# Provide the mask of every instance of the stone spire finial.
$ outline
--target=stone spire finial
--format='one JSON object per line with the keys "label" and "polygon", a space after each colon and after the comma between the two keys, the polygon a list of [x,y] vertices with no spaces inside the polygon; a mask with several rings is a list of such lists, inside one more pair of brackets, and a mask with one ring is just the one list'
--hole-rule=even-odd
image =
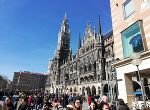
{"label": "stone spire finial", "polygon": [[98,20],[98,35],[101,35],[102,34],[101,30],[100,17],[99,15]]}
{"label": "stone spire finial", "polygon": [[78,45],[78,49],[82,48],[81,47],[81,37],[79,32],[79,36]]}
{"label": "stone spire finial", "polygon": [[65,11],[64,21],[65,20],[67,20],[67,15]]}

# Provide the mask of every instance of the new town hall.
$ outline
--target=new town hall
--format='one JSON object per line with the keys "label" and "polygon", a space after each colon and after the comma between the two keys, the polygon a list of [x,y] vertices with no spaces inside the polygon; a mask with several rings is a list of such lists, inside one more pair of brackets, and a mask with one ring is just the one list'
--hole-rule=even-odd
{"label": "new town hall", "polygon": [[48,72],[48,77],[46,85],[46,89],[45,87],[47,93],[77,93],[86,95],[90,93],[94,95],[94,94],[105,95],[111,95],[112,98],[115,99],[117,95],[115,94],[117,93],[116,88],[116,79],[115,72],[111,64],[114,60],[113,45],[113,35],[112,31],[111,31],[104,35],[102,35],[101,30],[100,19],[98,19],[98,32],[93,26],[93,29],[89,21],[86,26],[85,33],[82,38],[82,40],[80,35],[79,33],[78,42],[78,48],[76,54],[72,55],[72,51],[70,47],[70,32],[68,19],[65,13],[65,16],[61,25],[61,28],[58,34],[58,42],[56,51],[55,51],[53,59],[49,59]]}

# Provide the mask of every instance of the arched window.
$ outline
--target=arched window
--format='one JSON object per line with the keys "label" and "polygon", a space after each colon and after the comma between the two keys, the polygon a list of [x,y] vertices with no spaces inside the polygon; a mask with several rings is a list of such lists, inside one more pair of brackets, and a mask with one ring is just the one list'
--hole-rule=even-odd
{"label": "arched window", "polygon": [[70,88],[70,92],[72,92],[72,88]]}
{"label": "arched window", "polygon": [[89,62],[88,69],[90,72],[91,70],[91,64]]}
{"label": "arched window", "polygon": [[84,72],[87,72],[87,68],[85,64],[84,67]]}
{"label": "arched window", "polygon": [[98,93],[100,96],[101,91],[99,86],[98,89]]}

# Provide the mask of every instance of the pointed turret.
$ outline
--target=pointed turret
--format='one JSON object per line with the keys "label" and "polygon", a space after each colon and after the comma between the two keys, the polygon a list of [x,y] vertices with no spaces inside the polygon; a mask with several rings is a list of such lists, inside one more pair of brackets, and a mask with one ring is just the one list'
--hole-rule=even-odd
{"label": "pointed turret", "polygon": [[66,12],[62,23],[61,30],[61,31],[66,33],[70,33],[68,20]]}
{"label": "pointed turret", "polygon": [[101,29],[100,16],[98,19],[98,35],[101,35],[102,34]]}
{"label": "pointed turret", "polygon": [[81,47],[81,37],[79,32],[79,36],[78,45],[78,51]]}
{"label": "pointed turret", "polygon": [[89,35],[91,32],[91,22],[89,20],[86,26],[86,28],[85,35]]}
{"label": "pointed turret", "polygon": [[103,38],[102,34],[100,21],[100,16],[98,19],[98,30],[97,39],[96,37],[97,43],[98,45],[102,45],[102,38],[103,40],[102,36]]}
{"label": "pointed turret", "polygon": [[64,21],[65,20],[67,20],[67,15],[65,11]]}

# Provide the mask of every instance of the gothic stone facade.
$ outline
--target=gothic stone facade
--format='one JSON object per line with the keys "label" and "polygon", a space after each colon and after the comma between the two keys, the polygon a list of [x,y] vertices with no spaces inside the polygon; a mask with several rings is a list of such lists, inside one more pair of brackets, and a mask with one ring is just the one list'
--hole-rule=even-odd
{"label": "gothic stone facade", "polygon": [[[111,87],[115,87],[115,84],[113,80],[111,64],[113,61],[114,56],[113,51],[113,35],[112,31],[111,31],[105,35],[102,35],[101,32],[100,20],[98,20],[98,32],[96,32],[96,29],[91,27],[91,26],[90,22],[88,22],[86,27],[85,34],[81,41],[80,33],[79,36],[78,49],[76,54],[74,55],[73,56],[70,47],[70,33],[68,20],[66,15],[65,14],[61,27],[61,29],[58,34],[58,42],[57,49],[55,52],[55,54],[53,59],[49,60],[48,71],[49,76],[47,80],[46,87],[46,92],[53,93],[71,93],[88,94],[88,93],[104,95],[103,94],[109,95],[108,93],[108,85]],[[109,93],[114,93],[115,91],[110,88],[109,91]]]}

